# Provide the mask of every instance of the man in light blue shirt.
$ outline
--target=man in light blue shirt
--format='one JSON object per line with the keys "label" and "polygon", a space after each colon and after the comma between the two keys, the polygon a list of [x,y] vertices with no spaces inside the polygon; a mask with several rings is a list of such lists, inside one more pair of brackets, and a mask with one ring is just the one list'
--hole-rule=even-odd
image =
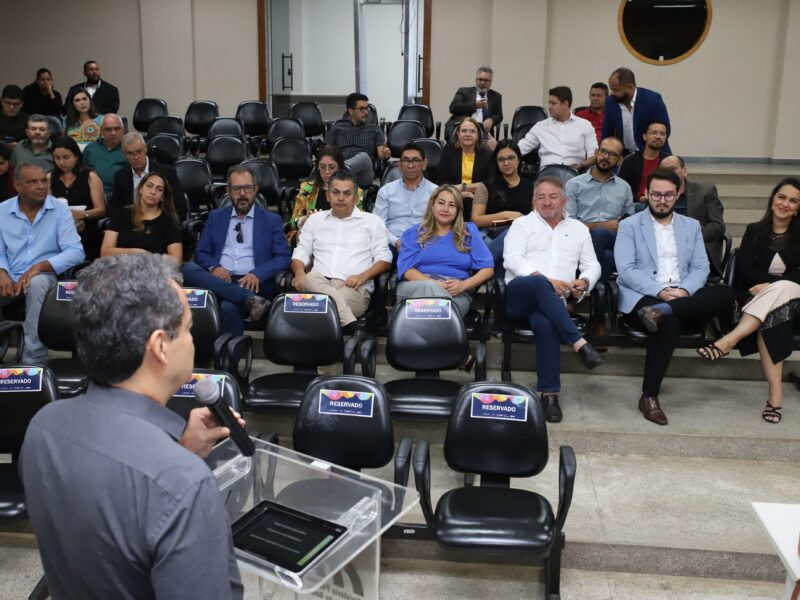
{"label": "man in light blue shirt", "polygon": [[627,182],[613,174],[613,170],[620,161],[624,147],[619,138],[610,137],[603,139],[595,153],[596,161],[594,166],[587,172],[571,179],[566,183],[565,190],[568,199],[566,207],[567,215],[582,222],[589,227],[596,256],[602,267],[601,281],[607,281],[610,274],[616,270],[614,259],[614,246],[620,219],[635,213],[632,192]]}
{"label": "man in light blue shirt", "polygon": [[21,163],[15,170],[15,184],[19,195],[0,204],[0,307],[19,299],[24,295],[26,304],[26,316],[24,324],[25,345],[23,359],[28,364],[44,365],[47,361],[47,349],[41,342],[38,336],[39,313],[47,291],[56,283],[56,276],[84,260],[84,251],[69,208],[48,194],[48,184],[45,171],[41,166],[30,163]]}
{"label": "man in light blue shirt", "polygon": [[373,213],[381,218],[387,227],[390,248],[393,256],[393,262],[396,263],[402,235],[408,228],[420,224],[431,195],[437,186],[423,176],[427,165],[424,150],[413,142],[409,142],[402,148],[399,167],[402,174],[402,179],[390,182],[379,189]]}

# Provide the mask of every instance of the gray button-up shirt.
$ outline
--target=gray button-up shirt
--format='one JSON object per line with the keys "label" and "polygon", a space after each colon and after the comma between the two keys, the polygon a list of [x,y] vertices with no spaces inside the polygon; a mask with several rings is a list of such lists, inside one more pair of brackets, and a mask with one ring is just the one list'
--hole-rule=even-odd
{"label": "gray button-up shirt", "polygon": [[394,245],[397,241],[409,227],[420,224],[431,195],[437,186],[424,177],[415,189],[408,188],[402,179],[388,183],[379,189],[373,213],[380,217],[386,225],[390,244]]}
{"label": "gray button-up shirt", "polygon": [[631,215],[635,212],[631,188],[626,182],[613,174],[607,181],[602,181],[593,177],[591,169],[585,173],[568,180],[565,186],[565,193],[567,197],[566,211],[568,216],[584,223],[601,222],[620,219],[624,215]]}
{"label": "gray button-up shirt", "polygon": [[50,592],[57,599],[111,598],[137,600],[153,599],[242,598],[243,591],[233,550],[230,524],[215,479],[203,461],[177,443],[186,423],[172,411],[144,396],[117,388],[92,385],[84,396],[52,403],[39,411],[30,424],[21,453],[21,460],[28,512],[35,532]]}

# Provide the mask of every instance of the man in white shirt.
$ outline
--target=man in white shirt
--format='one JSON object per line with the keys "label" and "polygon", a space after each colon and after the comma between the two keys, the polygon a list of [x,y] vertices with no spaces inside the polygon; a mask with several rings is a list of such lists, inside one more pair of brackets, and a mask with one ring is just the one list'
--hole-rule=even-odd
{"label": "man in white shirt", "polygon": [[[372,280],[391,267],[392,256],[388,246],[387,230],[382,220],[373,214],[362,212],[356,206],[356,181],[348,171],[338,171],[330,178],[328,193],[331,209],[311,214],[300,231],[297,246],[292,255],[291,268],[294,276],[293,285],[299,291],[326,294],[333,298],[336,303],[341,323],[344,328],[355,323],[357,318],[366,311],[374,285]],[[313,258],[313,269],[309,272],[304,271]]]}
{"label": "man in white shirt", "polygon": [[548,109],[550,118],[536,123],[519,143],[520,151],[524,155],[538,148],[541,168],[554,164],[565,164],[581,170],[594,164],[594,152],[599,147],[595,131],[590,121],[574,116],[571,111],[572,93],[569,87],[559,86],[549,90]]}
{"label": "man in white shirt", "polygon": [[[504,248],[507,318],[526,320],[535,332],[537,371],[537,389],[542,396],[546,420],[553,422],[561,421],[562,412],[557,399],[560,389],[560,344],[569,344],[580,357],[587,368],[592,369],[604,362],[603,357],[579,333],[566,308],[566,301],[570,296],[580,298],[590,291],[600,277],[601,269],[594,252],[589,230],[585,225],[566,216],[564,211],[567,200],[561,179],[546,176],[537,180],[534,190],[533,212],[514,221],[507,235]],[[575,278],[576,269],[580,269],[579,277]]]}
{"label": "man in white shirt", "polygon": [[650,173],[647,181],[646,196],[649,209],[620,222],[614,252],[618,273],[619,297],[619,310],[633,326],[647,329],[652,335],[647,344],[642,394],[639,400],[639,409],[646,419],[662,426],[669,422],[660,406],[658,395],[683,324],[702,323],[713,317],[732,314],[735,296],[733,290],[725,285],[704,287],[710,270],[700,225],[697,220],[674,212],[681,179],[670,169],[659,168]]}

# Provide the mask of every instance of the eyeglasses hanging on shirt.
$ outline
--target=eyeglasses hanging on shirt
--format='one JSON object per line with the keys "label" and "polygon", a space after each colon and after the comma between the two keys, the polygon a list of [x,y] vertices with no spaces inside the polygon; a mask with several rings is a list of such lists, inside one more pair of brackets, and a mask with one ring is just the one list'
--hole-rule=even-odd
{"label": "eyeglasses hanging on shirt", "polygon": [[243,223],[239,222],[234,226],[234,231],[236,231],[236,239],[237,243],[243,243],[244,241],[244,237],[242,231],[242,224]]}

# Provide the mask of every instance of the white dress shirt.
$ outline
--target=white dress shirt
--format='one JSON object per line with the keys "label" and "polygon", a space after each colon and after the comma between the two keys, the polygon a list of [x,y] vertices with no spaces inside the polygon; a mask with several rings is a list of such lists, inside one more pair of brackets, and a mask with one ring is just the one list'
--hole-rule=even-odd
{"label": "white dress shirt", "polygon": [[[328,278],[346,280],[349,276],[359,274],[369,269],[378,261],[392,262],[392,255],[388,245],[387,229],[382,220],[374,214],[364,212],[355,207],[350,217],[343,219],[337,218],[328,210],[311,214],[300,231],[297,245],[291,259],[301,261],[307,266],[313,257],[314,263],[313,270]],[[370,293],[374,287],[371,280],[365,284]]]}
{"label": "white dress shirt", "polygon": [[637,142],[636,142],[633,129],[633,115],[638,89],[636,89],[631,100],[631,107],[629,111],[624,103],[619,103],[621,111],[623,135],[623,143],[625,148],[632,153],[638,150]]}
{"label": "white dress shirt", "polygon": [[563,122],[551,117],[543,121],[537,122],[519,143],[520,151],[524,156],[534,149],[539,148],[540,166],[543,167],[552,164],[563,164],[575,166],[584,163],[595,151],[598,147],[596,133],[592,125],[589,121],[570,114],[569,119]]}
{"label": "white dress shirt", "polygon": [[653,221],[658,257],[658,269],[656,277],[656,281],[666,287],[679,287],[680,283],[680,272],[678,260],[677,246],[674,227],[674,219],[671,219],[669,224],[665,225],[660,224],[650,215]]}
{"label": "white dress shirt", "polygon": [[527,215],[514,220],[510,228],[504,243],[504,264],[506,271],[505,279],[506,283],[520,276],[527,276],[537,272],[547,277],[570,282],[576,277],[576,270],[580,267],[580,277],[585,278],[589,281],[589,289],[593,288],[601,274],[601,267],[596,257],[588,228],[578,221],[565,216],[553,229],[535,210]]}
{"label": "white dress shirt", "polygon": [[[475,112],[472,114],[472,118],[473,118],[480,123],[483,123],[484,119],[484,110],[486,109],[477,108]],[[481,96],[481,91],[476,89],[476,94],[475,99],[476,103],[482,100],[488,100],[488,92],[483,92],[483,96]],[[487,107],[488,110],[488,104]],[[488,111],[487,114],[488,117]]]}

